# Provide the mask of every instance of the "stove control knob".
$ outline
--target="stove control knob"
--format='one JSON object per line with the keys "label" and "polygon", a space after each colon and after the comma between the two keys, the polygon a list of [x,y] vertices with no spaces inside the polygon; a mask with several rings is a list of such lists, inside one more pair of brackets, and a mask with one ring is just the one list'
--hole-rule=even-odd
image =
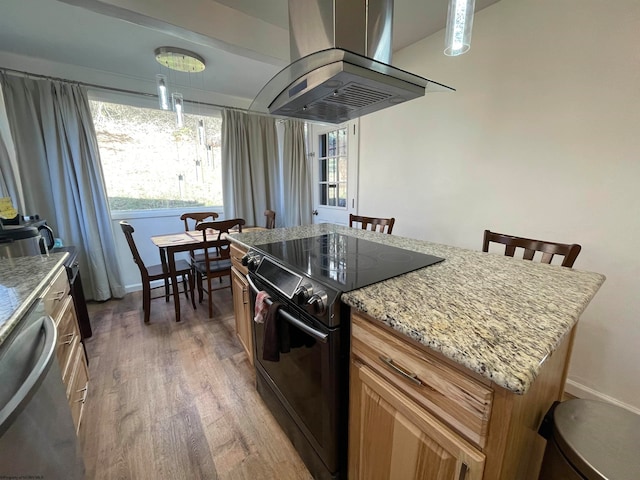
{"label": "stove control knob", "polygon": [[306,308],[309,313],[316,315],[323,315],[326,311],[328,299],[327,293],[321,290],[314,294],[307,300],[306,304]]}
{"label": "stove control knob", "polygon": [[241,260],[242,265],[246,266],[249,271],[255,271],[260,263],[260,256],[252,252],[245,254]]}
{"label": "stove control knob", "polygon": [[310,283],[306,283],[299,286],[294,293],[293,299],[296,304],[301,305],[306,303],[311,297],[313,293],[313,287]]}

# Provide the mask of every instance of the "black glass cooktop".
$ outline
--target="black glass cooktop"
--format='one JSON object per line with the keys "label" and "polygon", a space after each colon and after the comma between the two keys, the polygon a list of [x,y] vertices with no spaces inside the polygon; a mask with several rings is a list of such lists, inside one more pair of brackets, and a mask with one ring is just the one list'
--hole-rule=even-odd
{"label": "black glass cooktop", "polygon": [[255,248],[279,260],[295,272],[305,274],[313,279],[326,284],[340,291],[345,292],[360,288],[406,273],[443,261],[443,258],[386,245],[359,238],[337,233],[330,233],[323,235],[254,246]]}

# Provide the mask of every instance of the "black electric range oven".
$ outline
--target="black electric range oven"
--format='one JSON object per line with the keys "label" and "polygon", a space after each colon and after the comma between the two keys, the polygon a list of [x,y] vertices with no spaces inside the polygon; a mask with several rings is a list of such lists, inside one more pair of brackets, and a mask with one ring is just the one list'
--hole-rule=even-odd
{"label": "black electric range oven", "polygon": [[266,342],[276,342],[278,361],[263,359],[265,346],[271,350],[273,346],[265,343],[265,323],[254,323],[254,347],[257,387],[261,396],[299,453],[314,478],[321,479],[346,478],[347,460],[349,330],[349,307],[340,301],[341,294],[440,262],[441,258],[338,233],[328,234],[255,246],[249,250],[242,262],[248,266],[252,312],[255,308],[257,292],[264,291],[269,295],[267,306],[277,301],[278,307],[274,316],[276,336],[270,334]]}

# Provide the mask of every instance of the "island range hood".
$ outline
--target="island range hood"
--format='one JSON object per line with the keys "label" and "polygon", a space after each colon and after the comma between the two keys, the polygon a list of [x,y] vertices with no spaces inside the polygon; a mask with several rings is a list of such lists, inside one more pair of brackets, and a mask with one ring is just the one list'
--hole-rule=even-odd
{"label": "island range hood", "polygon": [[292,64],[281,71],[267,83],[253,101],[250,110],[313,121],[337,124],[423,96],[427,92],[455,90],[447,86],[391,66],[392,46],[393,0],[289,0],[290,47]]}

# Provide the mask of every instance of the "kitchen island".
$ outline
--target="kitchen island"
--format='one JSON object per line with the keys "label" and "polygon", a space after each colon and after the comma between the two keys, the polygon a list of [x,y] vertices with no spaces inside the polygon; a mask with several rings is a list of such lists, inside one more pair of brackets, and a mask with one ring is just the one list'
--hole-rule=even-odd
{"label": "kitchen island", "polygon": [[[342,301],[351,307],[352,343],[350,420],[350,478],[366,478],[366,463],[371,463],[380,471],[411,463],[409,458],[399,462],[393,454],[377,455],[378,451],[427,450],[441,461],[444,478],[484,478],[491,479],[536,478],[545,442],[535,434],[543,416],[554,400],[561,400],[576,323],[604,280],[602,275],[394,236],[326,224],[231,235],[232,242],[245,247],[336,232],[445,258],[444,262],[343,294]],[[367,416],[360,415],[360,409],[380,405],[383,400],[388,404],[378,412],[377,421],[391,425],[412,423],[412,439],[395,444],[394,431],[367,424]],[[380,445],[363,445],[358,439],[375,433]],[[413,376],[413,380],[394,375],[388,364],[393,358],[393,366]]]}

